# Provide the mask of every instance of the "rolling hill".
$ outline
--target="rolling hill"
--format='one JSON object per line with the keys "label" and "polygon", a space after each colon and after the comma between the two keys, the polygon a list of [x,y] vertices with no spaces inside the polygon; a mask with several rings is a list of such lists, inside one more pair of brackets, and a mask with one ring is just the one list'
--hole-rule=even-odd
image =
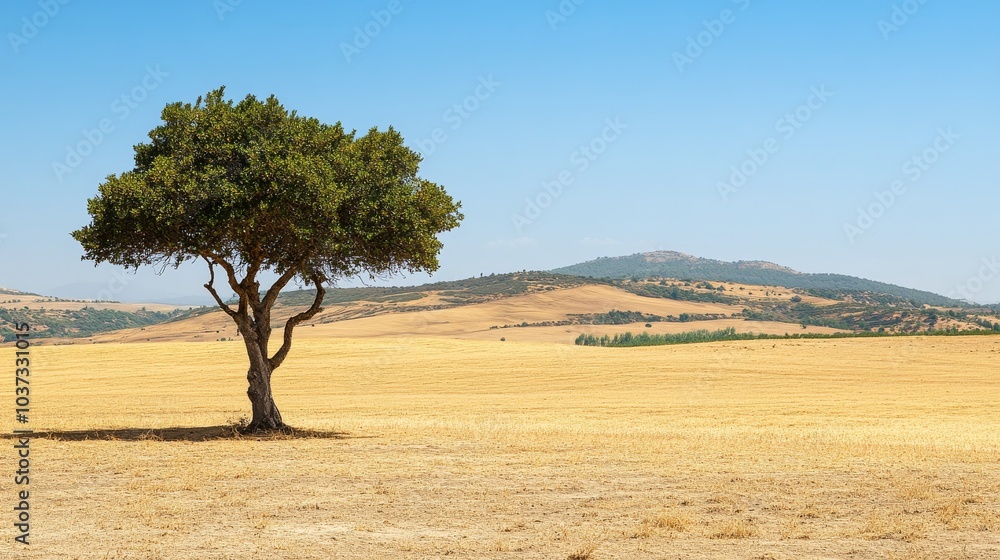
{"label": "rolling hill", "polygon": [[[503,341],[572,343],[580,334],[611,335],[627,332],[671,334],[701,330],[734,329],[738,331],[779,335],[791,333],[822,334],[853,332],[917,333],[935,330],[966,331],[995,328],[1000,317],[964,309],[923,306],[889,294],[857,293],[840,297],[822,297],[801,289],[733,283],[694,282],[676,279],[594,279],[543,272],[521,272],[411,287],[330,289],[322,312],[297,330],[297,337],[327,339],[423,336]],[[84,337],[86,342],[230,341],[240,338],[231,320],[219,310],[205,306],[165,322]],[[315,294],[311,289],[282,294],[272,313],[275,341],[285,320],[310,304]],[[74,342],[65,337],[57,343]]]}
{"label": "rolling hill", "polygon": [[71,300],[0,288],[0,343],[14,339],[15,325],[25,323],[32,325],[32,335],[37,338],[80,338],[111,331],[157,324],[178,318],[187,313],[174,306],[155,304],[126,304],[115,302],[98,302],[86,300]]}
{"label": "rolling hill", "polygon": [[[1000,330],[1000,309],[970,306],[932,293],[841,275],[804,274],[772,263],[753,261],[728,263],[671,252],[658,252],[592,261],[550,272],[529,271],[404,287],[333,288],[328,290],[322,311],[297,336],[327,338],[418,336],[438,336],[490,340],[571,342],[580,335],[612,335],[630,332],[664,334],[723,329],[766,334],[905,333],[944,331]],[[215,306],[182,310],[164,306],[64,300],[7,290],[0,297],[0,336],[11,338],[13,322],[32,322],[37,337],[61,344],[74,342],[227,341],[240,338],[231,320]],[[310,305],[315,295],[313,289],[282,293],[273,312],[273,328],[281,330],[284,320]]]}
{"label": "rolling hill", "polygon": [[839,274],[817,274],[803,273],[773,263],[762,261],[744,261],[730,262],[701,258],[673,251],[657,251],[618,257],[607,257],[552,270],[556,273],[586,277],[615,279],[635,277],[645,278],[656,277],[778,286],[808,290],[828,296],[853,292],[866,292],[891,295],[921,304],[960,307],[966,303],[930,292]]}

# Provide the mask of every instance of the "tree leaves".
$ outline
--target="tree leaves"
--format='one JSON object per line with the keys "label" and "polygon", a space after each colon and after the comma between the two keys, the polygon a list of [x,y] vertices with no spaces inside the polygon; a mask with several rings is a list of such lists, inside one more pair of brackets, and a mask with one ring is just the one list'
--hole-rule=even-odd
{"label": "tree leaves", "polygon": [[419,155],[405,146],[401,135],[391,128],[383,132],[373,128],[363,136],[345,132],[340,123],[328,125],[286,110],[273,95],[262,102],[251,95],[234,104],[220,87],[194,103],[174,103],[163,108],[161,125],[149,132],[150,142],[135,146],[135,168],[107,178],[87,207],[93,221],[72,234],[83,246],[86,259],[134,268],[150,264],[178,264],[210,254],[240,268],[259,261],[261,269],[283,274],[291,270],[303,281],[318,276],[331,280],[352,274],[385,275],[403,271],[432,271],[438,269],[439,233],[456,228],[461,220],[460,203],[453,201],[441,186],[418,177]]}

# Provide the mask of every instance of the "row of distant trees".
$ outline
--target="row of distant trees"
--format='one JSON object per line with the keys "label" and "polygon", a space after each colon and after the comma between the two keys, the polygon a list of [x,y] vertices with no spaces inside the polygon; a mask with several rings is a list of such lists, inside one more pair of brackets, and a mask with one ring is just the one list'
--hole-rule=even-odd
{"label": "row of distant trees", "polygon": [[637,334],[626,332],[612,336],[604,335],[599,337],[592,334],[580,334],[575,341],[575,345],[606,347],[629,347],[669,345],[726,341],[805,339],[873,338],[899,336],[966,336],[987,335],[996,336],[1000,330],[961,330],[953,328],[914,333],[865,332],[847,332],[827,334],[821,333],[799,333],[779,335],[746,332],[738,333],[733,327],[715,331],[701,330],[682,333],[652,334],[644,332]]}

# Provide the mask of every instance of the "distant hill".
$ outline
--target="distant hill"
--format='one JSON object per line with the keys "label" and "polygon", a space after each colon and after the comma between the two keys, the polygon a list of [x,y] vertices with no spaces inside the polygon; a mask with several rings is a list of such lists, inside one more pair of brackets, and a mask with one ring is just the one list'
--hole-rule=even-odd
{"label": "distant hill", "polygon": [[[327,291],[323,311],[301,327],[301,336],[316,339],[359,337],[440,336],[492,340],[572,343],[581,333],[598,337],[633,332],[668,334],[734,329],[736,333],[795,334],[873,333],[877,335],[993,331],[1000,333],[1000,315],[988,309],[930,307],[904,298],[880,292],[852,292],[836,297],[817,296],[814,290],[745,283],[658,278],[591,278],[536,271],[524,271],[406,287],[331,288]],[[107,333],[90,338],[87,342],[238,341],[240,336],[229,317],[213,307],[202,307],[162,324]],[[271,317],[273,329],[280,329],[286,319],[313,303],[315,290],[299,290],[282,293]]]}
{"label": "distant hill", "polygon": [[30,324],[32,336],[36,338],[85,338],[101,333],[131,328],[140,328],[185,317],[190,312],[164,305],[124,304],[114,302],[96,302],[88,300],[73,300],[41,295],[15,290],[0,288],[0,342],[8,342],[15,339],[17,325],[24,323]]}
{"label": "distant hill", "polygon": [[[114,294],[115,299],[128,303],[174,305],[179,307],[213,305],[216,303],[206,290],[202,289],[191,294],[177,293],[171,290],[155,289],[144,289],[134,284],[119,294]],[[99,298],[100,294],[108,292],[108,282],[74,282],[46,289],[46,295],[66,300],[87,300]]]}
{"label": "distant hill", "polygon": [[671,278],[702,281],[731,282],[748,284],[777,286],[808,290],[815,295],[836,298],[854,293],[873,293],[890,295],[917,303],[936,306],[961,307],[968,304],[935,293],[839,274],[817,274],[803,273],[773,263],[762,261],[744,261],[730,262],[701,258],[673,251],[658,251],[619,257],[607,257],[556,269],[551,272],[585,277],[615,279],[636,277],[643,278]]}
{"label": "distant hill", "polygon": [[[640,258],[602,259],[594,262],[609,271],[617,265],[619,278],[599,278],[540,271],[523,271],[406,287],[328,288],[323,311],[302,328],[312,336],[393,336],[401,334],[459,336],[485,339],[571,341],[583,332],[597,336],[631,330],[663,334],[735,328],[737,332],[822,334],[835,332],[912,333],[940,331],[1000,330],[1000,314],[993,308],[925,304],[951,300],[933,294],[845,276],[804,274],[767,262],[724,263],[672,253],[659,253]],[[86,338],[87,342],[192,340],[226,342],[240,338],[231,320],[214,305],[184,311],[177,308],[77,301],[19,295],[0,296],[0,337],[11,340],[15,322],[31,322],[34,336],[55,339],[58,344]],[[279,330],[286,319],[314,302],[315,290],[299,290],[282,293],[272,315],[272,327]],[[735,280],[713,280],[726,273]]]}
{"label": "distant hill", "polygon": [[27,296],[32,296],[37,294],[33,294],[16,290],[9,289],[0,287],[0,295],[11,295],[16,296],[20,295]]}
{"label": "distant hill", "polygon": [[[790,269],[766,262],[722,263],[675,253],[657,253],[642,262],[671,266],[676,274],[651,274],[652,266],[644,274],[630,274],[625,278],[595,278],[552,272],[526,271],[407,287],[330,289],[323,302],[329,312],[316,318],[316,323],[338,322],[387,314],[435,311],[587,286],[606,286],[651,300],[648,305],[625,308],[594,309],[591,313],[565,319],[570,323],[603,324],[717,320],[722,317],[695,311],[679,313],[675,316],[650,313],[649,309],[665,300],[693,304],[692,309],[708,304],[729,307],[729,318],[856,331],[918,332],[931,329],[995,329],[997,317],[993,309],[941,304],[953,301],[930,293],[844,276],[802,274]],[[709,268],[714,263],[747,272],[737,280],[705,280],[703,275],[689,272],[700,265]],[[277,301],[285,309],[306,307],[313,301],[315,290],[300,290],[282,294]],[[815,277],[813,282],[802,282],[806,287],[789,287],[775,281],[790,277],[800,280]],[[619,262],[625,259],[603,259],[595,262]]]}

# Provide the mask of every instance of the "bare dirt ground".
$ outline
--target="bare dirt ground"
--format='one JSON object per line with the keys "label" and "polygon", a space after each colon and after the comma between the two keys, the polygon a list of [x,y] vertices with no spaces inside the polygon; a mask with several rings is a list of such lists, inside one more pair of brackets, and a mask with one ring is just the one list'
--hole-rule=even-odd
{"label": "bare dirt ground", "polygon": [[[92,559],[287,558],[835,559],[1000,559],[1000,337],[934,338],[746,342],[624,349],[433,338],[302,340],[274,380],[285,421],[310,433],[277,439],[235,438],[227,426],[246,412],[243,347],[239,342],[81,345],[33,348],[34,428],[53,433],[32,443],[32,547],[22,558]],[[0,495],[13,496],[12,479],[1,478]]]}

